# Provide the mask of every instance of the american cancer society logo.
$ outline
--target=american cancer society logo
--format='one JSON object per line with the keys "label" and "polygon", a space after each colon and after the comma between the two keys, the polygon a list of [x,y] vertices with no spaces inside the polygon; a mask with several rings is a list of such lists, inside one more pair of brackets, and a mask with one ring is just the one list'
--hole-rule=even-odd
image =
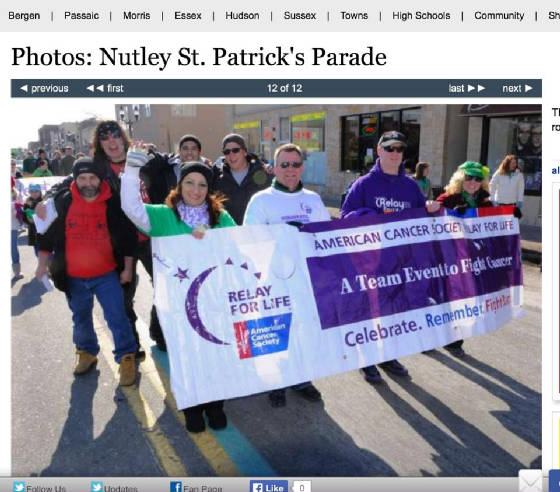
{"label": "american cancer society logo", "polygon": [[286,313],[278,315],[243,321],[234,323],[234,327],[238,351],[240,359],[244,359],[287,350],[288,344],[292,313]]}

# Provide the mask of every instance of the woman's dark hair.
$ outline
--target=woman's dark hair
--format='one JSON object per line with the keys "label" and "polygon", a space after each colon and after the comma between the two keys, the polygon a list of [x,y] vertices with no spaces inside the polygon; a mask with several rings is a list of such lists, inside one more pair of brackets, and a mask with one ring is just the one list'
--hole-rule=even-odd
{"label": "woman's dark hair", "polygon": [[103,149],[101,145],[99,136],[100,130],[109,126],[116,127],[119,131],[123,140],[125,154],[127,152],[130,145],[131,141],[122,126],[118,121],[114,120],[101,120],[97,125],[93,133],[93,137],[91,145],[93,149],[93,161],[107,161],[108,158]]}
{"label": "woman's dark hair", "polygon": [[430,167],[430,164],[426,162],[420,162],[416,164],[414,179],[418,180],[424,177],[424,171],[425,169]]}
{"label": "woman's dark hair", "polygon": [[[220,192],[213,192],[211,193],[207,193],[205,200],[208,206],[210,223],[210,227],[213,228],[219,223],[220,212],[224,209],[223,204],[228,198]],[[178,203],[182,200],[181,191],[181,186],[182,180],[178,183],[177,187],[171,190],[165,201],[165,205],[166,205],[173,210],[178,220],[181,221],[180,215],[178,211]]]}

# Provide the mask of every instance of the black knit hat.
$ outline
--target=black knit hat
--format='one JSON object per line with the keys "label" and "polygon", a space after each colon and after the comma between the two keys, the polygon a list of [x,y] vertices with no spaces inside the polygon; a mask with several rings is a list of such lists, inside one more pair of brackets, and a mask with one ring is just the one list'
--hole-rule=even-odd
{"label": "black knit hat", "polygon": [[187,135],[182,136],[179,142],[179,150],[185,142],[190,141],[194,142],[200,152],[201,150],[201,143],[199,138],[194,135],[190,134],[185,134]]}
{"label": "black knit hat", "polygon": [[203,175],[207,181],[208,187],[208,191],[210,192],[212,187],[213,179],[213,172],[211,168],[207,165],[199,162],[187,162],[182,165],[180,169],[180,176],[178,184],[179,186],[184,178],[189,174],[193,172],[197,172]]}
{"label": "black knit hat", "polygon": [[96,175],[102,181],[106,176],[106,167],[104,163],[98,162],[93,161],[90,157],[85,157],[78,159],[74,162],[73,167],[72,173],[75,180],[79,174],[86,173],[90,173]]}
{"label": "black knit hat", "polygon": [[233,142],[238,144],[243,150],[247,151],[247,148],[245,140],[241,135],[232,133],[225,136],[222,143],[222,149],[225,149],[226,145],[229,143]]}

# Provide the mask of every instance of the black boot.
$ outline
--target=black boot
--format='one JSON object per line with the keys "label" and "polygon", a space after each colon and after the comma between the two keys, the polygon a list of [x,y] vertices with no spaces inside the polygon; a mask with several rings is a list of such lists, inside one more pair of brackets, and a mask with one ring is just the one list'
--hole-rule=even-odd
{"label": "black boot", "polygon": [[224,429],[227,425],[227,419],[226,415],[223,410],[224,401],[222,400],[220,401],[212,402],[204,405],[204,409],[206,414],[208,418],[208,424],[212,429],[217,430]]}
{"label": "black boot", "polygon": [[188,432],[195,433],[199,433],[205,431],[205,423],[202,412],[202,405],[198,405],[198,406],[187,408],[183,410],[186,422],[186,428]]}

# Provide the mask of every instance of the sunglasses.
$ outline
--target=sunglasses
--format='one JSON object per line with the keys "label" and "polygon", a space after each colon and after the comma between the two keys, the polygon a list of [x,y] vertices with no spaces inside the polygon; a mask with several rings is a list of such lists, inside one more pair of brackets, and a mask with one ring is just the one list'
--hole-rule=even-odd
{"label": "sunglasses", "polygon": [[393,152],[402,153],[404,152],[404,147],[400,146],[396,147],[392,146],[388,147],[385,147],[383,148],[386,152],[393,153]]}
{"label": "sunglasses", "polygon": [[108,127],[110,128],[103,129],[99,131],[98,136],[101,141],[105,141],[109,139],[110,137],[117,138],[121,138],[122,136],[121,130],[115,127]]}
{"label": "sunglasses", "polygon": [[236,148],[229,149],[225,149],[223,150],[223,154],[227,156],[228,155],[231,153],[237,154],[238,153],[242,150],[240,147],[236,147]]}
{"label": "sunglasses", "polygon": [[465,181],[471,181],[473,180],[477,182],[482,182],[483,178],[477,176],[465,175]]}
{"label": "sunglasses", "polygon": [[282,169],[286,169],[290,167],[297,169],[301,167],[303,164],[303,162],[299,161],[296,161],[292,162],[285,162],[279,163],[279,167]]}

